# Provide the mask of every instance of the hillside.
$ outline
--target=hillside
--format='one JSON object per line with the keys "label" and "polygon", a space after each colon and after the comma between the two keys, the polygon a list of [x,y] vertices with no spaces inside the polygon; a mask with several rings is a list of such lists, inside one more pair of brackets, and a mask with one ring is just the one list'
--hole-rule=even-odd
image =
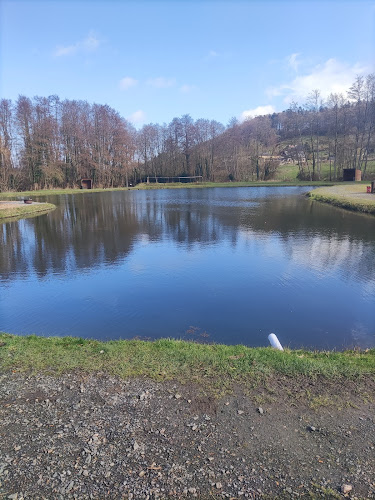
{"label": "hillside", "polygon": [[0,191],[80,187],[81,179],[90,179],[95,187],[111,188],[132,185],[156,177],[198,176],[204,181],[306,180],[341,180],[343,168],[355,168],[361,170],[363,179],[372,179],[375,174],[375,76],[370,74],[367,78],[357,77],[347,96],[332,94],[324,103],[318,91],[313,91],[307,98],[307,104],[301,107],[294,103],[285,111],[242,121],[232,119],[227,127],[215,120],[201,119],[195,120],[188,114],[175,118],[168,124],[148,124],[137,130],[115,110],[106,105],[90,104],[85,101],[60,100],[58,96],[28,98],[20,95],[16,103],[2,98],[0,103]]}

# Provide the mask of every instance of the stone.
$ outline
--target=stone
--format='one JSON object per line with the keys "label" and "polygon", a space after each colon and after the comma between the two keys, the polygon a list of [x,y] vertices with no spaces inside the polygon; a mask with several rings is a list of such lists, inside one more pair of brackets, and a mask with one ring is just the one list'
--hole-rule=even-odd
{"label": "stone", "polygon": [[216,486],[217,489],[221,489],[222,487],[222,483],[221,482],[217,482],[215,486]]}
{"label": "stone", "polygon": [[137,445],[139,444],[135,441],[133,446],[133,450],[136,451],[140,449],[140,445]]}
{"label": "stone", "polygon": [[341,488],[341,490],[343,494],[347,494],[351,492],[353,488],[353,486],[349,484],[343,484]]}
{"label": "stone", "polygon": [[264,413],[264,411],[262,407],[258,407],[257,410],[259,414],[263,415]]}
{"label": "stone", "polygon": [[74,485],[74,481],[71,481],[66,488],[65,491],[66,492],[68,493],[72,489]]}

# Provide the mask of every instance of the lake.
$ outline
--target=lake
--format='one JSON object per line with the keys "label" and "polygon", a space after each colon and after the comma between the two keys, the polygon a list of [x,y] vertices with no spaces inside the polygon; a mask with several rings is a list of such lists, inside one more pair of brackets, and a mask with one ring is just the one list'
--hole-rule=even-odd
{"label": "lake", "polygon": [[68,335],[107,340],[134,338],[150,339],[169,337],[206,342],[268,346],[267,334],[275,332],[283,345],[293,348],[335,349],[375,347],[375,217],[348,212],[306,199],[307,187],[254,187],[248,188],[209,188],[142,190],[51,196],[38,199],[56,204],[57,209],[49,214],[0,225],[0,331],[18,334]]}

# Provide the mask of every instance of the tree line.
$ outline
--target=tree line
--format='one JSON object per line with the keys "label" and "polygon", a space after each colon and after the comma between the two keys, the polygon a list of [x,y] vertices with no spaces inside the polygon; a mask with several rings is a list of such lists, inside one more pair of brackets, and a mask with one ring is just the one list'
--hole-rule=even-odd
{"label": "tree line", "polygon": [[200,176],[206,181],[241,180],[271,180],[283,161],[291,161],[298,166],[298,178],[308,180],[321,179],[321,163],[330,161],[332,179],[339,179],[343,168],[359,168],[365,176],[375,151],[375,74],[366,77],[358,76],[347,94],[332,94],[325,101],[318,90],[311,91],[303,105],[293,102],[286,111],[257,117],[240,122],[234,118],[226,126],[214,120],[202,119],[193,120],[189,115],[175,118],[168,124],[146,124],[138,131],[115,110],[107,105],[90,104],[85,101],[61,100],[56,96],[30,98],[20,95],[16,102],[6,99],[0,100],[0,191],[32,189],[78,187],[82,178],[90,178],[97,187],[119,187],[143,181],[150,177]]}

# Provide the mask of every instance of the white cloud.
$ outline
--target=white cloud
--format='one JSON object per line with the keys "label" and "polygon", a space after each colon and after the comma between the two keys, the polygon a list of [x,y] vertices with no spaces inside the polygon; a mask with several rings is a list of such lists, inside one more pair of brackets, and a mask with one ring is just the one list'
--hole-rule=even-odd
{"label": "white cloud", "polygon": [[232,53],[228,51],[225,51],[219,52],[215,50],[209,50],[207,54],[203,57],[203,61],[211,61],[216,60],[227,59],[231,57],[232,55]]}
{"label": "white cloud", "polygon": [[145,122],[146,118],[146,115],[144,111],[142,110],[137,110],[129,116],[126,118],[135,125],[141,125]]}
{"label": "white cloud", "polygon": [[270,105],[267,105],[263,106],[259,106],[253,109],[246,110],[241,113],[241,118],[240,116],[241,121],[243,121],[247,119],[253,118],[257,116],[261,116],[271,114],[275,112],[275,110],[274,106]]}
{"label": "white cloud", "polygon": [[61,45],[57,46],[54,52],[54,56],[57,57],[72,55],[81,52],[85,53],[95,51],[99,46],[101,42],[91,31],[88,36],[84,39],[73,44],[64,46]]}
{"label": "white cloud", "polygon": [[146,82],[150,85],[157,88],[167,88],[172,87],[176,84],[176,80],[173,78],[158,77],[156,78],[150,79]]}
{"label": "white cloud", "polygon": [[300,65],[300,61],[297,61],[297,59],[300,54],[298,53],[293,53],[287,57],[287,62],[289,67],[292,68],[296,73],[298,70],[298,66]]}
{"label": "white cloud", "polygon": [[67,46],[58,46],[55,51],[54,53],[55,57],[58,57],[73,54],[78,50],[77,44],[73,45]]}
{"label": "white cloud", "polygon": [[121,90],[127,90],[132,87],[136,86],[138,83],[139,82],[135,79],[131,77],[128,76],[121,79],[119,85]]}
{"label": "white cloud", "polygon": [[362,64],[358,63],[351,65],[332,58],[321,64],[317,65],[304,74],[296,76],[293,80],[277,87],[271,87],[266,90],[266,95],[270,98],[278,96],[284,96],[284,103],[288,104],[293,100],[298,101],[305,100],[309,93],[316,89],[320,90],[321,95],[324,99],[332,93],[341,93],[345,94],[353,83],[357,75],[362,75],[370,72],[370,68]]}
{"label": "white cloud", "polygon": [[197,88],[195,87],[197,86],[193,85],[185,84],[180,87],[180,91],[183,93],[189,93]]}
{"label": "white cloud", "polygon": [[100,40],[97,38],[91,33],[83,40],[82,45],[82,47],[89,51],[94,50],[99,47],[100,43]]}

